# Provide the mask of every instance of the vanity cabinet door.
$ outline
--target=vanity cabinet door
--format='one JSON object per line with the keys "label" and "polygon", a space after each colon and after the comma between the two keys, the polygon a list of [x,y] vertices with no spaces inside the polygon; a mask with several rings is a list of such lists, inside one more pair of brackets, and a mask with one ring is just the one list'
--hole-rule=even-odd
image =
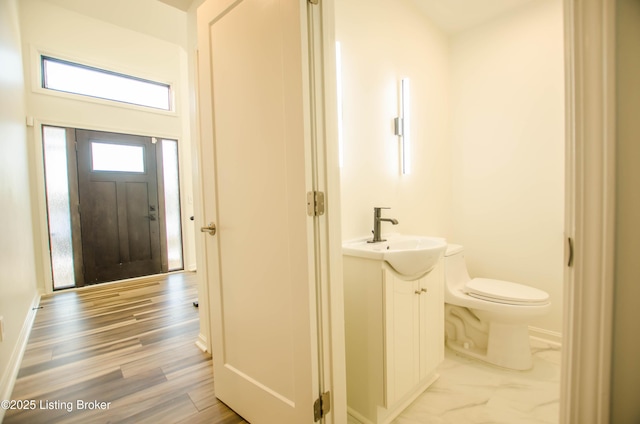
{"label": "vanity cabinet door", "polygon": [[420,381],[428,377],[444,359],[444,312],[443,271],[443,267],[440,263],[426,276],[419,280],[420,289],[421,295],[419,296],[420,306]]}
{"label": "vanity cabinet door", "polygon": [[392,405],[416,387],[420,378],[420,310],[419,281],[404,281],[395,277],[391,272],[387,271],[385,275],[386,291],[386,356],[387,406]]}
{"label": "vanity cabinet door", "polygon": [[440,263],[431,272],[421,279],[413,281],[402,280],[389,270],[384,271],[385,289],[385,322],[386,406],[389,407],[408,393],[416,389],[423,381],[431,376],[444,357],[444,321],[443,268]]}

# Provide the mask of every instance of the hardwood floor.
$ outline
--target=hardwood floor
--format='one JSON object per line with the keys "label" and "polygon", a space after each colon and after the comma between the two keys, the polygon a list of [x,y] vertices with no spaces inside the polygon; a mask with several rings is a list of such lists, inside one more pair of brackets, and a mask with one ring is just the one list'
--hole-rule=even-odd
{"label": "hardwood floor", "polygon": [[195,273],[170,274],[160,280],[109,284],[76,291],[59,292],[42,298],[13,392],[12,400],[33,400],[34,410],[7,410],[4,424],[21,423],[196,423],[231,424],[247,422],[215,398],[211,357],[199,350],[195,344],[199,332],[198,310],[191,304],[197,297]]}

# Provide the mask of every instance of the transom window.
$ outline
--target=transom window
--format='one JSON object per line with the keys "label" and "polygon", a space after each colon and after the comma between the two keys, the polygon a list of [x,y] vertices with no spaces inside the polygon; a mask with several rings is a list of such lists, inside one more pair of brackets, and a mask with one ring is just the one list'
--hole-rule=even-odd
{"label": "transom window", "polygon": [[128,75],[118,73],[41,55],[42,67],[42,87],[48,89],[131,104],[165,110],[170,110],[170,85],[152,81]]}

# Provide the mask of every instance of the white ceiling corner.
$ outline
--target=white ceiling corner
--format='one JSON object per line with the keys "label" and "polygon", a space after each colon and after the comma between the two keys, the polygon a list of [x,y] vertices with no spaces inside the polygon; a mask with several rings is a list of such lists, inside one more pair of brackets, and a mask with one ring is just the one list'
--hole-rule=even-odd
{"label": "white ceiling corner", "polygon": [[412,0],[433,23],[444,31],[450,34],[456,33],[480,24],[494,17],[531,1],[533,0]]}
{"label": "white ceiling corner", "polygon": [[158,0],[161,2],[187,12],[192,4],[193,0]]}

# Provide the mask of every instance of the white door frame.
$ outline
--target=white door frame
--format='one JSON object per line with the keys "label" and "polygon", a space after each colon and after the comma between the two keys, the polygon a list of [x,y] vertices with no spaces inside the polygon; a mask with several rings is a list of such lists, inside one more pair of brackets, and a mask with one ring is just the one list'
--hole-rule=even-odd
{"label": "white door frame", "polygon": [[342,259],[342,240],[340,192],[339,149],[337,141],[338,130],[336,65],[335,44],[335,0],[320,0],[317,4],[308,9],[308,29],[310,36],[310,47],[309,80],[312,110],[311,117],[316,159],[318,166],[316,177],[317,190],[325,193],[326,203],[326,213],[320,217],[320,227],[317,232],[319,243],[316,270],[320,272],[316,277],[318,284],[317,298],[319,350],[319,356],[323,364],[320,374],[321,391],[331,390],[331,412],[325,419],[324,424],[346,424],[347,413],[346,375],[344,325],[344,305]]}
{"label": "white door frame", "polygon": [[610,368],[612,341],[612,317],[614,274],[615,133],[615,43],[615,2],[607,0],[564,0],[565,31],[566,101],[566,236],[573,240],[573,268],[567,267],[565,273],[564,336],[562,365],[560,423],[608,423],[610,414]]}

